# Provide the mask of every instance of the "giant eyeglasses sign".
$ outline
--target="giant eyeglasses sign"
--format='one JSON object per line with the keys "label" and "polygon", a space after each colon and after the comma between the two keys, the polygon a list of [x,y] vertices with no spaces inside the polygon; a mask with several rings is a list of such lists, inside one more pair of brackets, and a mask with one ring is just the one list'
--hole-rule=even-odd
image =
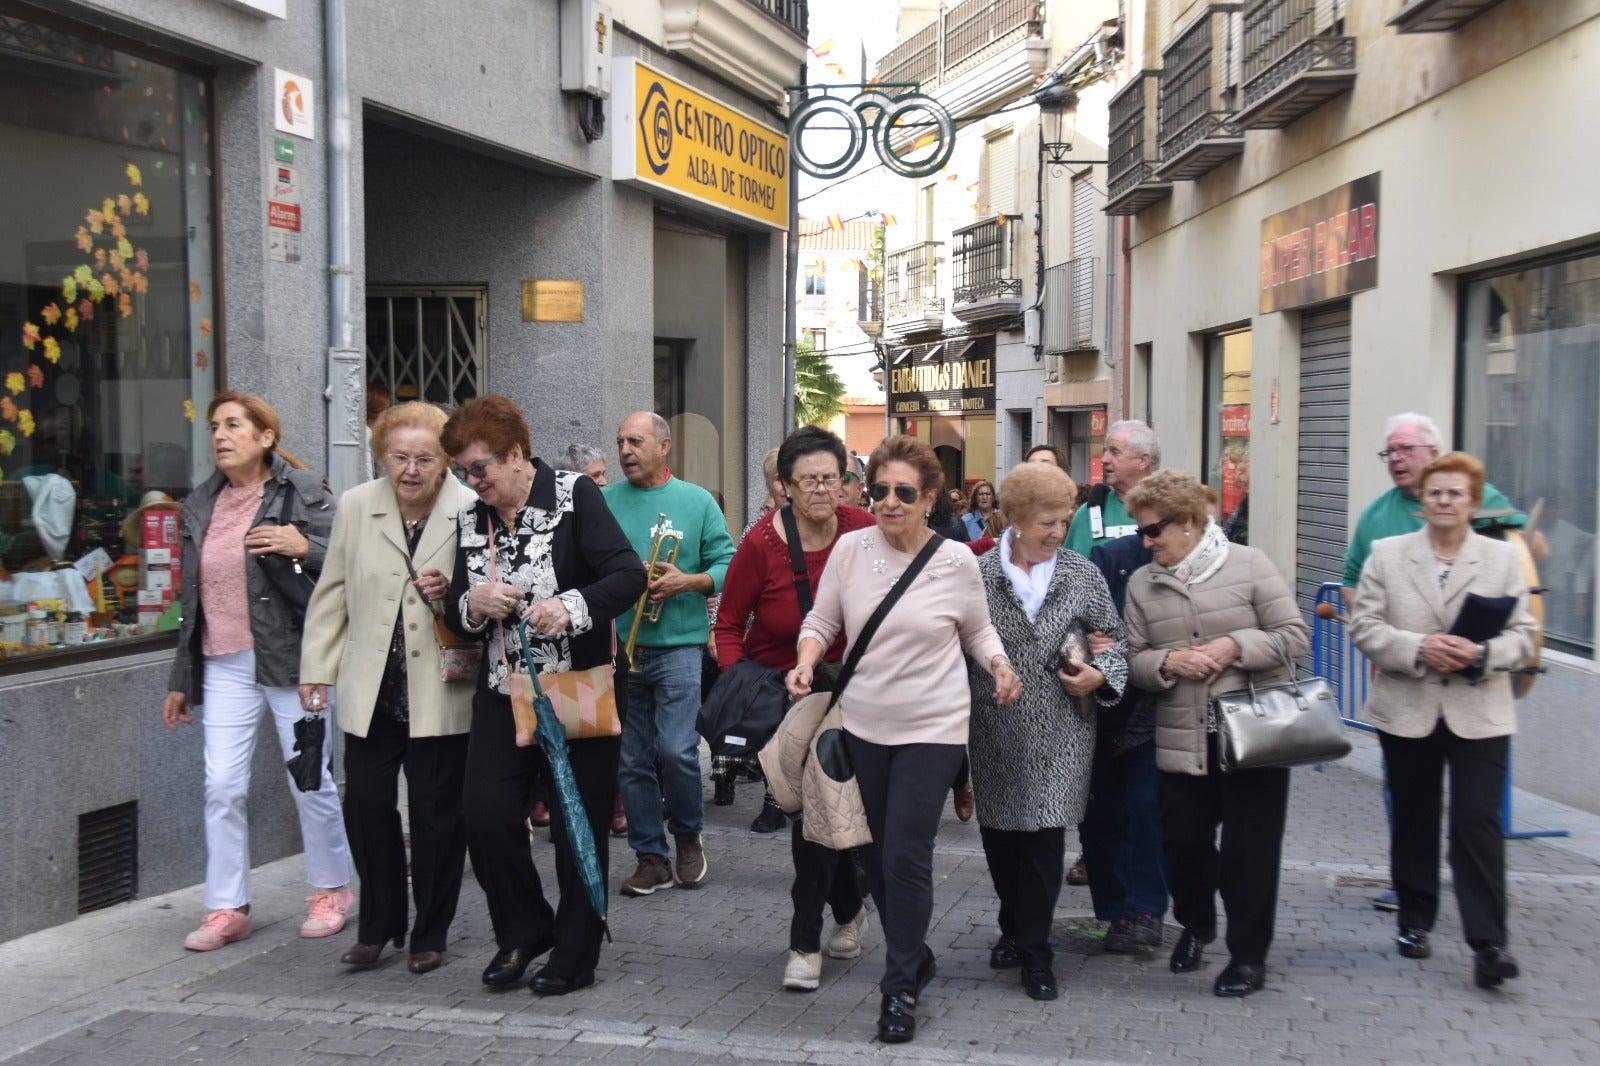
{"label": "giant eyeglasses sign", "polygon": [[725,212],[776,229],[786,229],[789,221],[789,141],[783,132],[766,126],[635,60],[618,58],[612,72],[619,133],[614,139],[613,176],[616,181],[640,185],[655,193]]}
{"label": "giant eyeglasses sign", "polygon": [[[791,111],[788,127],[796,167],[812,176],[829,179],[845,175],[861,160],[869,143],[888,170],[905,177],[923,177],[943,169],[955,147],[955,131],[951,115],[938,101],[917,91],[917,83],[850,84],[790,88],[809,95]],[[821,153],[816,154],[817,135],[823,132]],[[831,94],[858,90],[850,99]]]}

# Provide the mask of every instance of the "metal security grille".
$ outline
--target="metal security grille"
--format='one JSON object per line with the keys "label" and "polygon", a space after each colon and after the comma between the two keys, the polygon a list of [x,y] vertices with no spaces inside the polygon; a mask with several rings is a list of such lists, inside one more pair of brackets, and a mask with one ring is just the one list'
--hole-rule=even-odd
{"label": "metal security grille", "polygon": [[369,287],[366,306],[367,382],[385,389],[392,398],[455,405],[486,391],[486,290],[480,287],[421,289],[392,289]]}
{"label": "metal security grille", "polygon": [[137,891],[137,804],[128,803],[80,815],[78,830],[78,914],[135,899]]}
{"label": "metal security grille", "polygon": [[1346,302],[1303,314],[1301,326],[1300,389],[1298,455],[1298,506],[1296,552],[1296,582],[1298,599],[1307,611],[1311,610],[1321,583],[1340,580],[1347,540],[1350,388],[1350,304]]}

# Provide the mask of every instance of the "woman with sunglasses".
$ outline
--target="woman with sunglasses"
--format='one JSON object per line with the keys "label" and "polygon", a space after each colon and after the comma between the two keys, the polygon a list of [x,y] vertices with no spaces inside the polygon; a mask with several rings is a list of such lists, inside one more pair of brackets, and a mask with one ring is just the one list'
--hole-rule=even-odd
{"label": "woman with sunglasses", "polygon": [[[1422,960],[1432,955],[1428,938],[1438,913],[1441,797],[1444,766],[1449,765],[1449,857],[1464,935],[1473,953],[1476,986],[1492,989],[1520,972],[1507,947],[1505,852],[1500,806],[1516,719],[1510,672],[1525,666],[1533,652],[1538,627],[1530,611],[1521,555],[1513,545],[1474,534],[1470,523],[1484,496],[1485,469],[1477,458],[1456,451],[1434,459],[1421,470],[1419,480],[1425,527],[1420,531],[1375,541],[1361,573],[1350,630],[1351,639],[1378,667],[1365,714],[1378,728],[1392,797],[1391,870],[1399,900],[1397,950],[1402,957]],[[1513,601],[1508,621],[1499,632],[1479,641],[1450,632],[1470,594]]]}
{"label": "woman with sunglasses", "polygon": [[[330,705],[332,687],[337,686],[337,722],[344,733],[345,823],[360,884],[358,938],[339,962],[359,969],[377,964],[387,942],[407,944],[409,895],[416,909],[409,927],[409,971],[420,975],[440,966],[461,888],[465,854],[461,808],[473,684],[443,682],[433,615],[448,589],[456,551],[458,514],[474,500],[471,492],[450,476],[439,438],[447,416],[433,405],[411,401],[382,411],[371,426],[373,450],[385,476],[350,489],[341,498],[319,583],[308,608],[300,659],[300,701],[307,711]],[[409,867],[398,807],[398,777],[405,767],[411,849]]]}
{"label": "woman with sunglasses", "polygon": [[1205,946],[1216,936],[1216,901],[1219,891],[1227,918],[1226,940],[1231,959],[1213,984],[1217,996],[1241,997],[1263,988],[1266,956],[1272,939],[1290,779],[1287,767],[1220,773],[1212,695],[1245,688],[1252,675],[1259,685],[1283,678],[1285,667],[1309,650],[1309,630],[1284,579],[1263,551],[1229,543],[1208,516],[1203,488],[1187,471],[1161,470],[1142,480],[1123,500],[1153,558],[1129,579],[1125,614],[1132,680],[1137,686],[1157,693],[1156,754],[1160,808],[1165,822],[1165,855],[1175,918],[1183,929],[1169,963],[1174,974],[1200,969]]}
{"label": "woman with sunglasses", "polygon": [[[877,1037],[887,1043],[905,1042],[914,1038],[916,1003],[937,969],[926,939],[933,906],[932,849],[948,789],[964,756],[972,702],[967,680],[967,655],[993,676],[997,703],[1015,703],[1022,686],[990,621],[978,567],[965,545],[941,540],[871,639],[840,699],[846,749],[854,766],[872,838],[865,863],[887,945]],[[893,436],[870,456],[867,477],[876,526],[841,538],[822,575],[814,607],[800,628],[797,665],[787,674],[786,687],[796,698],[811,692],[815,667],[842,632],[850,644],[933,536],[925,522],[944,477],[932,448],[912,436]]]}
{"label": "woman with sunglasses", "polygon": [[[750,659],[776,672],[787,672],[796,662],[796,643],[803,617],[784,513],[778,510],[760,519],[739,544],[724,581],[714,634],[720,670],[729,670],[741,659]],[[768,793],[765,801],[790,830],[794,876],[791,891],[793,909],[783,987],[793,991],[816,990],[821,976],[823,914],[825,905],[831,907],[835,923],[825,946],[829,957],[848,960],[860,956],[866,913],[856,880],[851,852],[839,852],[805,840],[801,821],[790,822]],[[872,525],[872,516],[862,509],[838,503],[837,496],[846,458],[844,443],[834,434],[813,426],[802,426],[789,435],[777,452],[776,465],[779,497],[786,500],[804,560],[809,599],[819,587],[825,564],[842,537]],[[843,635],[835,639],[824,658],[835,663],[844,656]]]}
{"label": "woman with sunglasses", "polygon": [[[550,771],[541,747],[517,747],[507,672],[525,657],[518,621],[525,618],[532,656],[542,672],[584,670],[616,662],[613,620],[640,597],[646,586],[645,569],[590,477],[555,470],[531,455],[528,427],[514,404],[502,395],[469,398],[450,418],[441,432],[441,444],[478,500],[461,512],[453,580],[445,601],[447,622],[458,634],[484,640],[484,649],[472,706],[463,807],[466,842],[474,873],[484,891],[498,950],[481,977],[493,990],[513,987],[535,957],[551,954],[529,985],[536,996],[562,995],[593,985],[605,925],[588,900],[567,830],[568,812],[556,803],[549,813],[560,907],[551,909],[533,860],[527,820],[533,782]],[[594,840],[603,882],[609,868],[609,824],[616,794],[620,737],[601,737],[572,742],[567,749],[577,791]],[[619,713],[626,715],[624,683],[618,678],[614,692]]]}

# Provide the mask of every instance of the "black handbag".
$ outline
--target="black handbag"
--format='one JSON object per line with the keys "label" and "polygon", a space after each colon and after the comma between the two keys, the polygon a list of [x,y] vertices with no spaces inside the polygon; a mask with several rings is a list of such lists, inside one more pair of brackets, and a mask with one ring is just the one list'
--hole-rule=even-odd
{"label": "black handbag", "polygon": [[[303,623],[309,602],[315,587],[315,579],[302,568],[300,561],[277,553],[256,556],[265,575],[280,598],[289,605],[296,618]],[[292,525],[292,510],[295,491],[292,485],[286,484],[283,490],[283,500],[279,516],[279,525]]]}

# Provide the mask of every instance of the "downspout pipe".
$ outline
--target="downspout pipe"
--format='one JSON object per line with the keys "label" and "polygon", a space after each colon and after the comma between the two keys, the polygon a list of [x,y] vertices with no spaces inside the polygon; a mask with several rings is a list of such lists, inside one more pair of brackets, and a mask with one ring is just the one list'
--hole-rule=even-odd
{"label": "downspout pipe", "polygon": [[352,304],[353,270],[351,259],[351,129],[346,39],[345,0],[323,0],[326,119],[328,242],[328,292],[329,318],[325,392],[327,453],[326,472],[329,485],[336,494],[364,481],[367,475],[365,435],[365,378],[361,351],[356,347]]}
{"label": "downspout pipe", "polygon": [[[785,262],[785,325],[783,383],[784,390],[783,419],[777,439],[782,440],[796,427],[796,379],[798,324],[797,308],[799,260],[799,190],[798,173],[794,163],[794,152],[790,150],[788,191],[788,226]],[[791,115],[804,98],[807,73],[803,62],[798,75],[797,88],[790,91],[789,110]]]}

